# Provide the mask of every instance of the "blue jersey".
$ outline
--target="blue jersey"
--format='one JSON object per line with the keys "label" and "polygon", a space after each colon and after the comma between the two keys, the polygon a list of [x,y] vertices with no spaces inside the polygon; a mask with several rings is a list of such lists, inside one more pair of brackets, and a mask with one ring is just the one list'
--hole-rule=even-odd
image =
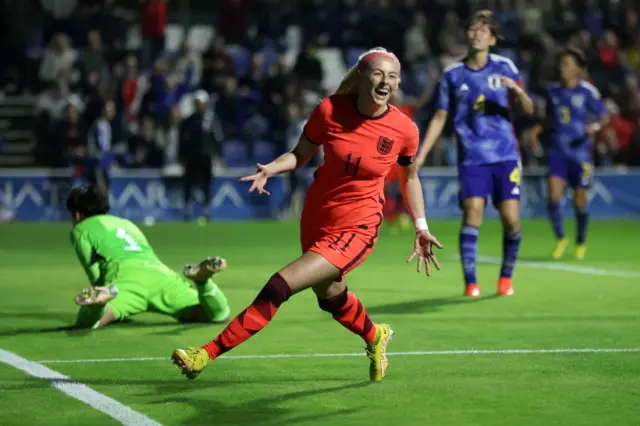
{"label": "blue jersey", "polygon": [[548,134],[550,145],[550,154],[567,158],[579,162],[589,162],[591,158],[591,150],[588,136],[586,132],[587,125],[592,121],[599,120],[607,114],[606,108],[597,89],[586,81],[581,81],[575,88],[566,88],[557,83],[546,88],[546,117],[551,123],[551,128]]}
{"label": "blue jersey", "polygon": [[511,119],[509,90],[501,84],[501,77],[507,77],[522,85],[521,78],[518,69],[510,59],[496,54],[490,54],[486,65],[478,70],[474,70],[461,63],[454,64],[446,69],[440,82],[437,97],[436,109],[447,111],[458,139],[458,161],[460,166],[490,164],[521,159]]}

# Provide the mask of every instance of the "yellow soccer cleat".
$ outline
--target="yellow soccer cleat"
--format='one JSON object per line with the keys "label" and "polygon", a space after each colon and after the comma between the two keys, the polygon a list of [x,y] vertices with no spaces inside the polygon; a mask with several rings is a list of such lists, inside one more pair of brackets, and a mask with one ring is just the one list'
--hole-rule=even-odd
{"label": "yellow soccer cleat", "polygon": [[370,359],[370,380],[374,382],[380,382],[385,376],[386,370],[388,366],[387,351],[387,344],[391,339],[394,332],[390,328],[388,324],[380,324],[376,326],[376,336],[373,342],[367,346],[366,351],[367,355]]}
{"label": "yellow soccer cleat", "polygon": [[568,245],[568,241],[565,237],[561,239],[557,240],[552,253],[552,258],[555,260],[561,259],[564,255],[566,251]]}
{"label": "yellow soccer cleat", "polygon": [[103,305],[114,299],[118,294],[118,288],[114,285],[110,285],[108,286],[99,286],[86,288],[77,293],[74,299],[76,304],[81,306],[92,305]]}
{"label": "yellow soccer cleat", "polygon": [[197,283],[203,283],[217,273],[222,271],[227,267],[227,263],[225,259],[218,256],[210,256],[198,264],[189,264],[185,265],[183,272],[187,278]]}
{"label": "yellow soccer cleat", "polygon": [[195,379],[204,369],[208,364],[210,359],[206,350],[203,348],[190,347],[186,349],[178,349],[174,350],[171,356],[173,363],[179,367],[184,375],[190,380]]}
{"label": "yellow soccer cleat", "polygon": [[580,244],[576,247],[575,251],[575,255],[576,259],[581,260],[583,260],[585,257],[587,249],[587,246],[584,244]]}

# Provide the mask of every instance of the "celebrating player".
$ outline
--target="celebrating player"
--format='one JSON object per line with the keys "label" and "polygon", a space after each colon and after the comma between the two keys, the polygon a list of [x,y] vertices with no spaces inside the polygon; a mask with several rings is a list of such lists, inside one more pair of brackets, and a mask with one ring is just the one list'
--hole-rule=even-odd
{"label": "celebrating player", "polygon": [[91,184],[75,187],[68,195],[66,206],[72,217],[74,226],[71,232],[71,241],[91,283],[91,287],[80,291],[74,299],[80,307],[75,325],[79,328],[102,328],[113,322],[125,319],[139,313],[151,311],[169,315],[183,322],[227,322],[230,312],[225,296],[210,277],[225,268],[226,261],[218,257],[210,257],[198,264],[186,265],[184,273],[195,285],[196,290],[186,280],[163,264],[158,258],[140,229],[130,221],[107,214],[110,209],[108,193],[101,187]]}
{"label": "celebrating player", "polygon": [[363,262],[374,248],[383,216],[383,189],[385,177],[396,161],[403,165],[403,191],[416,227],[415,248],[408,261],[418,256],[418,272],[424,262],[429,276],[431,262],[439,269],[432,247],[443,247],[429,232],[426,222],[421,186],[414,161],[419,142],[418,131],[412,121],[388,103],[400,80],[400,64],[395,55],[378,48],[366,52],[344,78],[336,94],[324,99],[313,111],[294,150],[279,157],[268,165],[257,165],[258,173],[240,179],[251,183],[250,192],[269,194],[265,187],[269,177],[301,167],[322,144],[325,163],[316,171],[314,180],[308,189],[301,219],[300,235],[303,254],[271,277],[251,305],[236,317],[220,335],[201,348],[176,349],[171,357],[189,379],[195,378],[209,362],[243,342],[266,326],[282,304],[295,294],[311,287],[318,298],[319,306],[350,331],[362,337],[366,344],[366,352],[370,359],[370,380],[381,381],[388,365],[386,350],[393,331],[385,324],[374,324],[355,295],[347,290],[344,276]]}
{"label": "celebrating player", "polygon": [[494,204],[499,211],[503,227],[503,258],[497,290],[499,295],[513,295],[512,277],[520,245],[520,174],[518,142],[515,136],[510,117],[510,103],[515,101],[526,114],[533,114],[533,104],[523,88],[518,70],[511,60],[502,56],[489,53],[489,49],[497,43],[498,27],[491,12],[483,11],[475,14],[467,22],[465,28],[469,46],[469,55],[461,62],[452,65],[445,70],[437,94],[436,112],[429,125],[417,163],[422,164],[431,148],[439,137],[450,114],[458,142],[458,169],[460,185],[460,198],[464,214],[460,238],[460,248],[467,296],[478,297],[480,293],[476,277],[476,262],[479,230],[487,197],[491,196]]}
{"label": "celebrating player", "polygon": [[[546,135],[550,141],[550,153],[548,159],[548,212],[557,241],[552,253],[553,259],[560,259],[565,253],[568,244],[564,231],[561,203],[567,184],[573,189],[577,228],[575,257],[582,260],[586,253],[586,240],[588,220],[587,203],[593,168],[589,138],[609,122],[606,108],[597,89],[583,79],[586,59],[582,52],[574,48],[568,48],[559,55],[560,84],[550,85],[546,90]],[[592,122],[593,116],[597,121]]]}

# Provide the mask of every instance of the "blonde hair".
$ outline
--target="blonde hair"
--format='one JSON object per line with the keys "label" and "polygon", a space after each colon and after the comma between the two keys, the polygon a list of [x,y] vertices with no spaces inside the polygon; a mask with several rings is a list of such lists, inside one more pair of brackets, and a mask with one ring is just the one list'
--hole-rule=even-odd
{"label": "blonde hair", "polygon": [[359,55],[357,63],[349,69],[343,78],[335,94],[348,94],[353,95],[357,94],[360,81],[360,75],[359,66],[362,59],[371,54],[376,53],[385,53],[392,57],[397,59],[397,57],[391,52],[382,47],[375,47]]}

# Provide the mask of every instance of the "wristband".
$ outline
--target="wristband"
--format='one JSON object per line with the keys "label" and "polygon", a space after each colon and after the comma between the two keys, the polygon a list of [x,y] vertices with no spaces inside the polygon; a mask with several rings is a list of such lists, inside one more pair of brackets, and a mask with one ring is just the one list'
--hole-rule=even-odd
{"label": "wristband", "polygon": [[599,132],[597,131],[601,130],[601,126],[600,123],[595,122],[591,124],[591,126],[594,132]]}
{"label": "wristband", "polygon": [[424,218],[419,218],[415,220],[415,229],[418,230],[428,230],[429,229],[427,223],[426,218],[422,217]]}

